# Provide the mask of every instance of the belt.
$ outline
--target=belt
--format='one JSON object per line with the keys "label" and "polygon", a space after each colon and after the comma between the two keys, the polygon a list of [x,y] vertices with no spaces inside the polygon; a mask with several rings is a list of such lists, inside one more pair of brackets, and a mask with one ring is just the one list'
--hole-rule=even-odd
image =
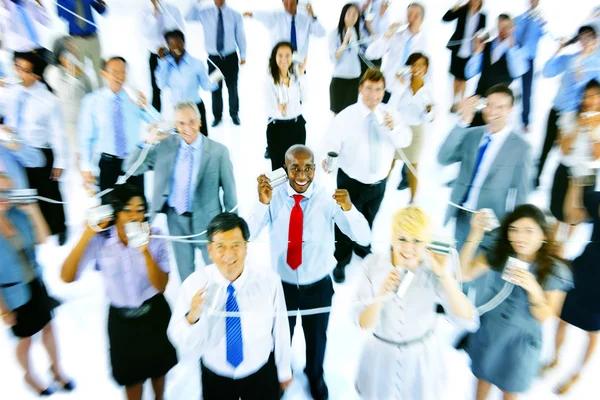
{"label": "belt", "polygon": [[143,316],[149,313],[152,307],[150,303],[145,303],[137,308],[120,308],[110,305],[111,309],[123,318],[128,319],[138,318]]}
{"label": "belt", "polygon": [[123,158],[117,157],[117,156],[106,153],[102,153],[101,156],[103,158],[111,160],[123,160]]}
{"label": "belt", "polygon": [[97,34],[95,31],[94,33],[82,34],[81,35],[71,34],[72,37],[84,38],[84,39],[88,38],[92,38],[97,36]]}
{"label": "belt", "polygon": [[210,54],[209,57],[216,58],[224,59],[229,57],[233,55],[234,55],[238,54],[234,51],[234,52],[225,55],[217,54]]}
{"label": "belt", "polygon": [[179,215],[187,217],[192,217],[192,213],[190,212],[185,212],[181,214],[178,214],[177,211],[172,207],[170,207],[173,211]]}
{"label": "belt", "polygon": [[300,115],[292,119],[272,119],[270,123],[274,124],[278,123],[283,124],[289,124],[296,123],[301,117],[302,119],[302,115]]}
{"label": "belt", "polygon": [[398,347],[405,347],[422,342],[429,338],[433,334],[434,330],[433,328],[430,328],[424,335],[419,338],[414,339],[412,340],[401,342],[392,341],[381,337],[374,333],[373,334],[374,337],[379,340],[385,343]]}

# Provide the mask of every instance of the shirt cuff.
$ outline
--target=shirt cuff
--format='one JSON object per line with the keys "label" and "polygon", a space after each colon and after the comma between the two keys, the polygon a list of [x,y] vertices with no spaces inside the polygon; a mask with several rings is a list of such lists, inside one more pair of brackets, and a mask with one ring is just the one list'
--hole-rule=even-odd
{"label": "shirt cuff", "polygon": [[463,121],[462,118],[459,117],[459,119],[457,123],[457,127],[463,128],[467,128],[471,125]]}
{"label": "shirt cuff", "polygon": [[277,368],[278,379],[280,383],[286,382],[292,379],[292,373],[291,366],[288,366],[284,368],[280,368],[278,365]]}

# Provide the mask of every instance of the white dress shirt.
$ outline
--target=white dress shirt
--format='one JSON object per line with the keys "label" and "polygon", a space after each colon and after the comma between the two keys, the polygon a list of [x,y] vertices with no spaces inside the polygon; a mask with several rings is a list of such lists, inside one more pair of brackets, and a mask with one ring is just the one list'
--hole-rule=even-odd
{"label": "white dress shirt", "polygon": [[302,196],[306,197],[299,202],[303,212],[302,253],[302,264],[294,271],[287,263],[288,239],[291,211],[295,204],[295,200],[292,196],[297,194],[288,183],[275,188],[269,205],[257,202],[247,220],[251,234],[251,240],[256,240],[263,228],[269,224],[270,232],[271,260],[273,267],[277,269],[282,281],[291,284],[308,285],[319,281],[329,275],[335,266],[334,251],[334,222],[344,234],[354,241],[364,246],[369,244],[371,235],[369,226],[365,218],[354,206],[346,213],[333,199],[331,194],[313,182]]}
{"label": "white dress shirt", "polygon": [[[28,88],[21,85],[13,85],[0,91],[0,114],[5,117],[4,124],[11,127],[33,147],[38,148],[52,148],[54,155],[54,161],[53,168],[65,169],[68,161],[68,141],[64,130],[61,107],[58,98],[48,90],[44,84],[37,82]],[[22,106],[19,119],[19,104],[24,95],[26,99]],[[16,128],[20,119],[19,129]]]}
{"label": "white dress shirt", "polygon": [[370,166],[369,137],[369,116],[372,112],[364,103],[360,96],[358,102],[346,108],[334,118],[325,137],[326,151],[333,151],[339,154],[338,165],[348,176],[365,184],[371,184],[379,182],[387,177],[397,148],[404,148],[409,146],[412,140],[412,133],[410,129],[398,116],[397,112],[387,105],[381,104],[377,106],[376,112],[382,114],[386,112],[390,114],[394,122],[394,129],[390,130],[384,126],[380,126],[378,132],[380,161],[377,171],[373,172],[366,166]]}
{"label": "white dress shirt", "polygon": [[[291,42],[291,27],[292,15],[284,11],[279,11],[271,12],[266,11],[262,12],[253,12],[253,17],[264,25],[271,33],[272,47],[277,43],[283,41]],[[307,57],[308,51],[309,39],[311,35],[318,37],[322,37],[326,34],[323,27],[317,19],[313,19],[310,15],[297,13],[295,16],[295,21],[297,45],[297,53],[303,57]]]}
{"label": "white dress shirt", "polygon": [[341,56],[338,60],[336,57],[336,53],[341,45],[342,41],[338,32],[337,29],[330,34],[329,39],[329,49],[330,57],[334,65],[334,69],[332,73],[332,77],[347,79],[353,79],[361,77],[361,61],[359,54],[360,46],[353,45],[353,42],[357,40],[357,34],[355,29],[351,27],[353,35],[348,47],[343,51]]}
{"label": "white dress shirt", "polygon": [[401,33],[397,34],[388,39],[383,35],[368,46],[365,55],[368,59],[379,59],[385,56],[383,61],[382,72],[384,73],[386,80],[390,82],[396,79],[397,73],[405,66],[406,58],[415,52],[426,53],[427,43],[426,37],[421,30],[413,35],[408,28]]}
{"label": "white dress shirt", "polygon": [[[40,43],[36,43],[31,39],[29,30],[23,21],[21,17],[16,4],[10,0],[3,1],[4,7],[0,7],[0,36],[3,36],[2,43],[3,47],[13,52],[27,52],[42,47]],[[36,24],[36,22],[50,28],[52,21],[46,9],[33,0],[22,0],[22,6],[26,13],[34,33],[37,37],[38,41],[42,41],[43,36]]]}
{"label": "white dress shirt", "polygon": [[480,147],[488,135],[492,139],[485,152],[470,189],[467,199],[464,204],[464,207],[469,209],[476,210],[480,191],[488,175],[489,170],[512,130],[508,125],[505,128],[496,133],[492,134],[485,127],[485,132],[480,141]]}
{"label": "white dress shirt", "polygon": [[155,13],[155,9],[153,5],[146,2],[141,11],[139,18],[139,22],[142,33],[146,40],[147,49],[152,53],[157,54],[159,48],[168,46],[164,37],[167,32],[175,30],[180,30],[185,33],[184,28],[184,22],[180,11],[176,5],[160,1],[158,16]]}
{"label": "white dress shirt", "polygon": [[[282,83],[276,85],[270,73],[269,73],[266,79],[265,85],[266,103],[266,107],[269,119],[276,119],[280,120],[293,119],[301,115],[302,115],[302,105],[304,89],[304,74],[300,77],[295,74],[290,74],[290,85],[289,87]],[[279,98],[281,91],[287,92],[287,97],[288,101],[286,111],[286,116],[282,115],[278,107],[280,99]]]}
{"label": "white dress shirt", "polygon": [[462,58],[468,58],[472,55],[473,51],[473,39],[475,35],[479,22],[480,14],[478,11],[476,14],[472,15],[470,10],[468,10],[466,23],[464,35],[458,52],[458,56]]}
{"label": "white dress shirt", "polygon": [[557,125],[560,131],[561,136],[566,137],[574,135],[576,136],[567,154],[561,151],[560,163],[570,168],[573,176],[581,176],[586,174],[586,168],[585,163],[595,161],[592,150],[593,143],[600,141],[600,126],[593,131],[580,127],[578,121],[578,111],[561,114],[558,120]]}
{"label": "white dress shirt", "polygon": [[[281,281],[276,274],[246,266],[238,279],[233,282],[235,296],[241,313],[241,323],[243,347],[243,361],[236,369],[228,363],[226,357],[226,317],[221,315],[210,315],[214,313],[225,312],[228,294],[227,287],[231,282],[224,278],[214,263],[193,273],[182,283],[167,332],[169,337],[176,347],[180,357],[200,359],[207,368],[218,375],[234,379],[242,379],[256,372],[265,365],[273,351],[279,382],[285,382],[292,378],[290,362],[290,336],[286,305]],[[191,307],[191,301],[197,291],[206,287],[207,301],[200,319],[191,326],[186,317]]]}
{"label": "white dress shirt", "polygon": [[[242,15],[238,12],[230,8],[225,4],[221,9],[223,17],[224,39],[224,48],[222,56],[227,56],[234,53],[239,49],[240,59],[245,61],[246,57],[246,38]],[[205,47],[208,54],[215,56],[220,55],[217,46],[217,34],[219,9],[215,6],[201,7],[200,3],[191,8],[186,17],[186,22],[197,21],[201,23],[204,31]]]}
{"label": "white dress shirt", "polygon": [[410,82],[403,84],[398,81],[398,90],[394,91],[390,100],[389,104],[394,106],[405,123],[411,126],[419,125],[433,121],[433,107],[428,113],[427,106],[433,106],[433,94],[431,90],[431,85],[425,80],[424,86],[414,94]]}

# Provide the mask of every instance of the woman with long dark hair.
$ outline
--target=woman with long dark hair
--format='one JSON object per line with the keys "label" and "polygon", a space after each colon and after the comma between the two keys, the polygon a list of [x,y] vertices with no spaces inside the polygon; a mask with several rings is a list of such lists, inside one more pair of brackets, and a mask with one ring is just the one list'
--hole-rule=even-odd
{"label": "woman with long dark hair", "polygon": [[[81,274],[82,270],[92,264],[102,273],[110,306],[108,316],[108,330],[112,375],[117,383],[126,387],[127,400],[141,400],[144,381],[151,379],[156,399],[163,399],[165,375],[177,362],[176,352],[169,340],[166,332],[171,315],[171,311],[163,295],[168,282],[169,264],[168,250],[164,240],[150,237],[147,241],[135,239],[126,233],[132,227],[143,232],[141,224],[145,219],[147,203],[143,193],[137,186],[130,184],[116,186],[110,194],[110,204],[114,211],[114,217],[101,222],[98,227],[88,226],[77,244],[64,262],[60,278],[67,283],[75,281]],[[99,235],[99,229],[108,229]],[[132,240],[138,242],[133,247]]]}
{"label": "woman with long dark hair", "polygon": [[348,106],[355,103],[358,99],[358,90],[361,73],[361,60],[359,54],[360,46],[355,44],[361,38],[360,31],[360,11],[358,5],[353,3],[347,3],[342,9],[338,24],[337,29],[330,34],[329,43],[329,50],[331,59],[334,64],[334,68],[330,85],[330,110],[336,114],[340,112]]}
{"label": "woman with long dark hair", "polygon": [[571,273],[566,265],[552,255],[552,248],[548,243],[550,233],[544,212],[532,205],[521,205],[505,217],[499,229],[498,238],[490,250],[475,254],[483,238],[488,219],[486,213],[481,211],[474,215],[471,222],[471,231],[460,253],[463,280],[467,282],[478,279],[478,303],[490,304],[495,303],[496,307],[481,315],[481,328],[470,337],[466,349],[472,360],[472,372],[478,378],[476,400],[485,400],[492,386],[496,386],[503,392],[505,400],[515,400],[520,393],[526,392],[539,372],[542,340],[542,323],[552,316],[559,315],[567,291],[572,288]]}
{"label": "woman with long dark hair", "polygon": [[72,391],[75,387],[73,382],[65,378],[59,361],[55,335],[51,322],[53,315],[53,305],[43,281],[42,270],[36,259],[35,245],[44,242],[49,234],[47,226],[37,204],[29,204],[18,207],[11,203],[6,195],[13,186],[12,182],[7,175],[0,173],[0,260],[0,314],[4,323],[10,327],[14,335],[19,339],[16,350],[17,360],[25,372],[24,379],[28,386],[41,396],[50,396],[54,391],[55,387],[42,384],[32,369],[29,356],[33,336],[41,331],[42,343],[52,363],[50,368],[55,381],[61,390]]}
{"label": "woman with long dark hair", "polygon": [[304,75],[302,70],[296,67],[292,61],[293,47],[290,42],[280,42],[273,48],[269,61],[269,76],[265,85],[268,115],[267,136],[267,150],[270,157],[273,170],[283,167],[285,160],[285,153],[293,144],[305,144],[306,138],[305,120],[302,115],[302,107]]}

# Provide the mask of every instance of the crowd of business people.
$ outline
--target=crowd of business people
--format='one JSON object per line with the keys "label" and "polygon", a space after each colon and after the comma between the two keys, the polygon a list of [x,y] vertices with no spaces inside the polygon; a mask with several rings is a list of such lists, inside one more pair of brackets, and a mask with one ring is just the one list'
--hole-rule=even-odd
{"label": "crowd of business people", "polygon": [[[54,234],[60,247],[69,239],[59,181],[67,168],[77,172],[90,195],[100,193],[104,214],[88,224],[62,265],[61,280],[74,283],[93,264],[104,278],[108,303],[108,335],[112,375],[130,400],[142,399],[143,383],[150,379],[156,399],[163,399],[166,376],[182,356],[195,358],[200,365],[203,399],[280,399],[293,380],[289,349],[299,310],[322,309],[302,316],[309,393],[317,400],[330,398],[324,371],[330,310],[336,284],[342,284],[354,254],[362,258],[354,322],[370,334],[362,349],[355,388],[364,399],[440,399],[446,397],[442,342],[435,334],[435,322],[443,312],[457,328],[469,333],[460,345],[470,356],[477,400],[484,400],[494,385],[510,400],[528,391],[537,376],[559,364],[559,352],[569,323],[588,332],[586,357],[556,391],[562,394],[569,392],[596,348],[600,326],[600,300],[595,290],[599,200],[595,187],[600,123],[599,8],[581,26],[573,39],[562,41],[542,70],[543,77],[563,76],[549,115],[543,149],[536,169],[528,139],[537,47],[547,28],[538,0],[527,0],[527,12],[514,18],[501,13],[489,29],[482,0],[461,1],[444,15],[443,22],[456,21],[456,29],[448,43],[454,87],[451,113],[458,114],[436,156],[442,166],[460,163],[443,222],[455,221],[454,245],[459,256],[433,245],[432,221],[415,202],[419,190],[420,157],[433,119],[445,111],[437,107],[428,70],[435,61],[422,26],[428,14],[423,3],[408,3],[404,15],[391,15],[386,0],[364,0],[342,6],[337,26],[328,36],[330,59],[334,66],[329,89],[333,120],[323,133],[324,160],[306,145],[306,121],[303,115],[309,42],[327,34],[310,3],[282,0],[283,11],[235,11],[224,0],[195,4],[185,11],[163,0],[148,0],[138,15],[147,46],[152,92],[149,97],[127,86],[128,58],[117,54],[103,60],[95,18],[110,11],[110,2],[99,0],[56,0],[56,15],[67,22],[68,32],[49,49],[44,49],[37,24],[50,25],[51,13],[40,0],[0,0],[2,47],[12,53],[15,79],[0,65],[0,256],[9,262],[0,267],[0,315],[18,339],[16,353],[28,387],[43,397],[57,390],[76,391],[76,384],[63,369],[52,324],[53,311],[59,304],[46,289],[34,246]],[[266,120],[267,155],[274,173],[257,176],[257,201],[248,217],[237,216],[238,196],[229,149],[209,136],[207,112],[199,89],[212,93],[212,129],[223,123],[223,85],[227,85],[231,123],[241,126],[237,76],[248,55],[243,18],[258,20],[270,33],[272,45],[264,82]],[[385,195],[388,178],[396,163],[402,164],[400,190],[410,189],[410,203],[393,214],[389,250],[372,253],[371,231]],[[561,161],[553,177],[549,212],[527,203],[529,194],[537,188],[548,154],[557,143]],[[33,336],[39,332],[51,360],[52,384],[38,376],[29,355]],[[553,316],[560,317],[554,361],[541,365],[541,324]],[[594,223],[591,242],[575,260],[565,260],[564,245],[580,224]],[[268,225],[271,257],[262,266],[245,265],[248,246]],[[186,51],[186,23],[201,23],[208,60],[197,59]],[[163,296],[174,265],[181,281],[176,303],[170,305]],[[337,174],[333,196],[314,176],[323,173]],[[159,229],[146,226],[159,214],[165,214],[171,241]],[[35,188],[42,201],[29,204],[15,189]],[[145,172],[154,171],[152,193],[146,196]],[[161,113],[173,109],[174,126],[165,126]],[[466,82],[478,76],[476,91],[467,97]],[[95,76],[87,77],[83,65],[89,58]],[[467,287],[477,290],[475,299],[464,295]],[[520,103],[511,87],[520,82]],[[206,267],[196,268],[198,250]],[[520,104],[520,120],[511,120]],[[277,169],[287,178],[281,185]]]}

